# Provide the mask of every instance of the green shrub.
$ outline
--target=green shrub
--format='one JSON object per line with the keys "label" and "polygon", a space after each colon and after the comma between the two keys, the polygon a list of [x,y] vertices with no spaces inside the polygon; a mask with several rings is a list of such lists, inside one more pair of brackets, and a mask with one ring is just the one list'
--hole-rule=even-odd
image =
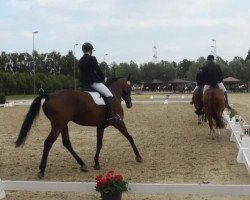
{"label": "green shrub", "polygon": [[0,93],[0,104],[4,104],[6,102],[6,98],[4,94],[2,93]]}

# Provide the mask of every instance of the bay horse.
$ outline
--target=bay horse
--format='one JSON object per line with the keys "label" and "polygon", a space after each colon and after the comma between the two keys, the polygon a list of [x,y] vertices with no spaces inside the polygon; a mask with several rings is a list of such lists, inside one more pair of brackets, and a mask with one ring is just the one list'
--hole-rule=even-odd
{"label": "bay horse", "polygon": [[201,123],[206,121],[206,118],[203,107],[203,87],[198,87],[194,92],[192,97],[192,101],[194,105],[195,109],[195,113],[197,114],[198,118],[198,125],[203,124]]}
{"label": "bay horse", "polygon": [[25,141],[34,121],[39,113],[42,99],[45,99],[43,106],[43,112],[50,121],[51,125],[51,130],[48,136],[44,142],[44,147],[38,174],[39,179],[44,179],[46,165],[49,152],[57,138],[61,133],[63,145],[71,154],[76,160],[82,171],[88,171],[87,167],[81,158],[77,155],[72,146],[69,137],[68,123],[71,121],[77,124],[85,126],[97,126],[97,146],[96,153],[94,157],[94,170],[100,170],[99,157],[100,151],[102,147],[102,143],[104,131],[108,126],[112,125],[122,133],[127,139],[131,145],[135,155],[137,162],[142,162],[142,158],[135,144],[132,136],[128,132],[123,120],[124,114],[121,103],[122,99],[125,101],[127,108],[131,108],[132,106],[131,96],[130,75],[126,78],[116,78],[111,81],[110,87],[114,97],[113,110],[120,116],[121,120],[117,122],[107,124],[106,120],[107,111],[105,105],[96,105],[89,93],[79,90],[74,91],[70,90],[61,91],[49,94],[41,94],[34,99],[24,120],[17,139],[15,143],[16,147],[21,146]]}
{"label": "bay horse", "polygon": [[[220,134],[220,129],[224,128],[225,126],[223,119],[223,112],[225,108],[225,99],[222,90],[217,87],[212,87],[214,86],[211,87],[205,91],[203,98],[204,108],[206,116],[208,120],[210,129],[210,133],[212,137],[213,140],[215,134],[216,132],[218,137]],[[215,131],[214,126],[215,124],[215,127],[217,131]]]}

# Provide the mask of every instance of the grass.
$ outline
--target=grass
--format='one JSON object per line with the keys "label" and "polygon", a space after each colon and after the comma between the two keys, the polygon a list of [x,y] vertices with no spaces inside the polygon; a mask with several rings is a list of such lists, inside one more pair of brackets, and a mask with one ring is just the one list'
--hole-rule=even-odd
{"label": "grass", "polygon": [[30,94],[28,95],[14,95],[6,96],[6,98],[7,102],[9,100],[13,100],[28,99],[33,99],[34,98],[34,94]]}

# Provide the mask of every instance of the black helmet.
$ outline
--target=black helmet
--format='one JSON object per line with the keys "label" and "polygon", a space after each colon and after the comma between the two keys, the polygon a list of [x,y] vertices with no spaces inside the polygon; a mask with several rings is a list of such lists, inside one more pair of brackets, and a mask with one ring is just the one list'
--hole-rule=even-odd
{"label": "black helmet", "polygon": [[85,42],[82,46],[82,50],[83,52],[87,52],[94,49],[94,48],[91,43]]}
{"label": "black helmet", "polygon": [[208,61],[214,61],[214,56],[212,55],[208,55],[207,58]]}

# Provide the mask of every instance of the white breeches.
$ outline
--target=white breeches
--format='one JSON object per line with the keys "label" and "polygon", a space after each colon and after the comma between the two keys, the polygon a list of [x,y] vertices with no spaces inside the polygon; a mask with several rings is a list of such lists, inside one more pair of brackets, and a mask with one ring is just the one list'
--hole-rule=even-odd
{"label": "white breeches", "polygon": [[[222,93],[226,92],[226,89],[223,83],[221,82],[222,83],[218,83],[218,87],[224,92]],[[207,89],[210,88],[210,85],[204,85],[203,94],[204,94]]]}
{"label": "white breeches", "polygon": [[102,83],[94,83],[90,86],[93,88],[97,91],[99,92],[106,97],[111,97],[109,96],[113,97],[113,96],[110,90]]}

